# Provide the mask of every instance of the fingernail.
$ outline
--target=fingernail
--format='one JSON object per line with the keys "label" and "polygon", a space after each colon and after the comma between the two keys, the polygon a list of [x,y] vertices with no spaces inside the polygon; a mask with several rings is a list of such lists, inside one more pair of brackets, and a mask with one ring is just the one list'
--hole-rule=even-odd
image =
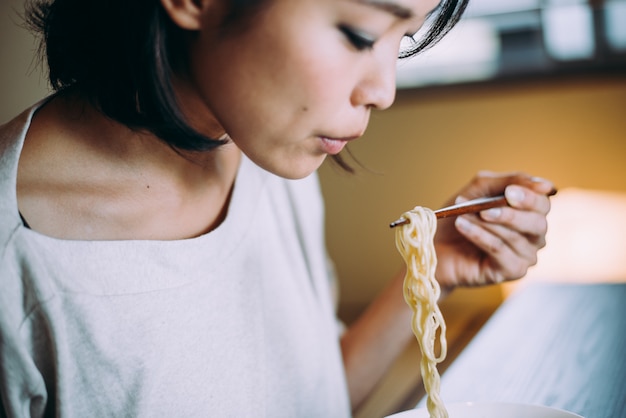
{"label": "fingernail", "polygon": [[550,181],[546,179],[541,177],[535,176],[536,177],[532,177],[531,180],[532,181],[536,183],[540,183],[551,184],[551,182]]}
{"label": "fingernail", "polygon": [[494,220],[499,218],[502,212],[502,208],[492,208],[481,212],[480,214],[483,219],[490,220]]}
{"label": "fingernail", "polygon": [[550,196],[551,196],[557,193],[557,190],[552,182],[548,180],[541,177],[533,177],[532,176],[531,181],[535,183],[540,183],[546,185],[548,185],[552,188],[546,193]]}
{"label": "fingernail", "polygon": [[524,201],[524,195],[525,197],[523,190],[517,187],[513,186],[508,186],[505,191],[505,195],[509,203],[513,205],[514,206]]}

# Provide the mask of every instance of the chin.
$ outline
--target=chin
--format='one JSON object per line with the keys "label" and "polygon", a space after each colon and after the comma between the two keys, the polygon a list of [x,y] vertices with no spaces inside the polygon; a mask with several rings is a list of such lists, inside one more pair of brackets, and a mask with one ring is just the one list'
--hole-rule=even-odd
{"label": "chin", "polygon": [[297,180],[305,178],[309,176],[316,171],[320,167],[318,165],[311,169],[302,170],[287,170],[283,172],[273,172],[277,175],[286,179],[293,180]]}
{"label": "chin", "polygon": [[310,158],[300,163],[294,163],[277,167],[264,168],[276,175],[286,179],[295,180],[306,178],[316,171],[321,165],[325,159],[325,154],[324,157],[312,159]]}

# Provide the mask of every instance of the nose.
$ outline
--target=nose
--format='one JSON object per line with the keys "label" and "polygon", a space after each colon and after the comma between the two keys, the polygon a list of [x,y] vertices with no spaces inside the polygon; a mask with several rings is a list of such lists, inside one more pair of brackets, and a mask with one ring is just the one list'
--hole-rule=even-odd
{"label": "nose", "polygon": [[394,103],[396,92],[396,63],[397,59],[396,55],[391,56],[388,54],[374,54],[369,59],[360,79],[355,86],[351,98],[352,106],[364,106],[381,110],[389,107]]}

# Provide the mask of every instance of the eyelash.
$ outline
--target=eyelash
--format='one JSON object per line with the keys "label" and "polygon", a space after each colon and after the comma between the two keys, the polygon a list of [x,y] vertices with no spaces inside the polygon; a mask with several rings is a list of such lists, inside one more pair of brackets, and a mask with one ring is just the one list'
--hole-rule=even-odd
{"label": "eyelash", "polygon": [[353,28],[346,25],[340,25],[340,29],[341,31],[352,45],[359,51],[364,51],[373,49],[376,39],[374,39],[370,36],[359,30]]}

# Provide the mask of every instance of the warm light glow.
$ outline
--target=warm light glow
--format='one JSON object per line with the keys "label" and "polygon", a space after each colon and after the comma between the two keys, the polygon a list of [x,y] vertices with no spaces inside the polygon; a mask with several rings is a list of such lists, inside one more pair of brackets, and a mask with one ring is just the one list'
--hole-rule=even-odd
{"label": "warm light glow", "polygon": [[[593,282],[626,282],[626,193],[570,188],[559,191],[552,199],[552,209],[548,217],[547,245],[539,254],[538,264],[530,269],[527,276],[520,281],[507,285],[508,288],[519,286],[535,281],[584,283]],[[504,293],[510,293],[510,289],[506,289]]]}

